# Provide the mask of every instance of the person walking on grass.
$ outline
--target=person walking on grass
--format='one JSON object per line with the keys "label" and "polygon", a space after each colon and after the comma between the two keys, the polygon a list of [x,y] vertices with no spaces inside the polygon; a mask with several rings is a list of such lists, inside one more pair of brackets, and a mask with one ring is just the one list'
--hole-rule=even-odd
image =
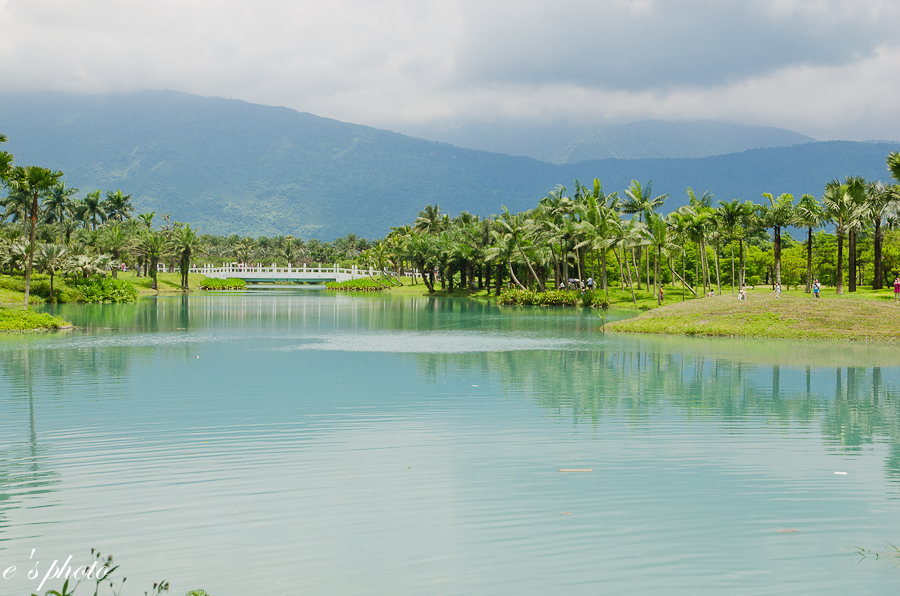
{"label": "person walking on grass", "polygon": [[659,297],[660,303],[663,303],[664,301],[664,291],[662,286],[660,286],[659,289]]}
{"label": "person walking on grass", "polygon": [[894,286],[894,300],[896,301],[900,301],[900,277],[895,277]]}
{"label": "person walking on grass", "polygon": [[776,298],[780,298],[781,291],[781,287],[780,283],[776,282],[774,290],[774,293]]}
{"label": "person walking on grass", "polygon": [[813,285],[813,294],[816,299],[820,298],[820,287],[819,280],[815,278]]}

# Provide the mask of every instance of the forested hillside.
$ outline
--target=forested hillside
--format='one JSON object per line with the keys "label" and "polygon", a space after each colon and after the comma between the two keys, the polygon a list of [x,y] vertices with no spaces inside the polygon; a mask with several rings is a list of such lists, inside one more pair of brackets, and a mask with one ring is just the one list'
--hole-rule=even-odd
{"label": "forested hillside", "polygon": [[585,182],[599,176],[608,192],[625,188],[631,179],[653,180],[654,193],[673,193],[664,213],[686,202],[685,187],[713,191],[718,199],[757,198],[763,192],[821,195],[826,181],[854,173],[870,179],[887,178],[883,157],[898,145],[842,142],[815,143],[695,159],[604,160],[560,166],[532,159],[465,149],[280,108],[171,92],[144,92],[124,95],[82,96],[51,93],[0,95],[0,131],[9,136],[8,147],[20,165],[33,164],[64,170],[66,183],[85,192],[96,189],[133,193],[138,211],[172,212],[174,219],[200,225],[205,233],[252,235],[292,234],[299,237],[329,239],[351,232],[370,238],[386,235],[390,226],[411,222],[425,204],[440,204],[447,214],[464,210],[483,215],[499,212],[502,204],[514,211],[531,208],[557,184],[570,186],[575,177]]}

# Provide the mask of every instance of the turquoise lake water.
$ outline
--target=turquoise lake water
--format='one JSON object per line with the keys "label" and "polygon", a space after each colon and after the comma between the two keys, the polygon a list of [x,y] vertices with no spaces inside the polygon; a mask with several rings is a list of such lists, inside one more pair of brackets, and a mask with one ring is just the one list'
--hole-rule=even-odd
{"label": "turquoise lake water", "polygon": [[[155,580],[170,580],[172,595],[203,587],[213,596],[248,594],[446,594],[885,595],[900,588],[900,558],[857,555],[857,546],[887,554],[900,538],[900,347],[604,335],[596,310],[505,307],[456,299],[337,295],[317,289],[255,288],[244,292],[144,299],[133,305],[64,305],[55,309],[79,326],[70,332],[0,336],[0,571],[16,564],[16,575],[0,582],[1,594],[30,594],[38,585],[25,575],[36,563],[41,578],[55,558],[88,564],[91,546],[113,554],[127,580],[124,594],[143,594]],[[560,473],[559,468],[591,468],[588,473]]]}

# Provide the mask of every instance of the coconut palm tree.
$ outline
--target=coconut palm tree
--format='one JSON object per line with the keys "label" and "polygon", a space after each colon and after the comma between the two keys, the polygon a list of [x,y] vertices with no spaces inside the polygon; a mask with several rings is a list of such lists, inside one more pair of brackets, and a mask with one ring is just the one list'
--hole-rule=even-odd
{"label": "coconut palm tree", "polygon": [[534,269],[531,262],[526,255],[521,245],[520,240],[527,232],[527,222],[521,214],[511,215],[507,207],[502,205],[503,212],[496,221],[496,225],[501,234],[508,237],[514,244],[535,280],[541,292],[545,291],[544,286]]}
{"label": "coconut palm tree", "polygon": [[821,226],[825,220],[825,214],[820,203],[812,195],[804,194],[801,197],[794,211],[794,218],[793,225],[807,228],[807,276],[805,293],[810,293],[812,286],[812,262],[813,230]]}
{"label": "coconut palm tree", "polygon": [[[623,213],[628,214],[638,214],[638,222],[643,222],[648,221],[651,213],[655,213],[664,203],[669,196],[668,192],[664,194],[656,197],[652,197],[652,180],[648,182],[646,186],[642,186],[640,182],[633,179],[629,188],[624,191],[624,200],[621,206]],[[647,282],[648,288],[650,285],[649,258],[646,264]],[[641,257],[641,248],[637,246],[637,261],[640,265]],[[640,276],[638,273],[638,286],[640,289]]]}
{"label": "coconut palm tree", "polygon": [[874,236],[873,240],[874,258],[874,273],[872,289],[883,289],[883,274],[882,249],[884,232],[883,225],[888,219],[900,209],[900,193],[896,193],[896,188],[892,188],[879,181],[866,184],[866,202],[869,214],[874,223]]}
{"label": "coconut palm tree", "polygon": [[41,206],[41,199],[59,182],[63,175],[62,171],[54,171],[38,166],[16,166],[10,175],[10,183],[19,191],[28,195],[29,201],[25,211],[29,221],[29,247],[26,265],[25,278],[24,307],[28,309],[35,243],[36,226]]}

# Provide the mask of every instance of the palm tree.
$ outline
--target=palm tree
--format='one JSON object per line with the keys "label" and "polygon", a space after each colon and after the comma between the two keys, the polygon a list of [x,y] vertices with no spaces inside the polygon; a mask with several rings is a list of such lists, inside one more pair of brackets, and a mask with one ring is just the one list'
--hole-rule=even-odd
{"label": "palm tree", "polygon": [[672,240],[672,235],[669,223],[662,217],[654,213],[651,216],[647,224],[649,245],[655,251],[654,274],[654,290],[658,304],[661,305],[662,301],[660,294],[660,265],[664,254],[668,262],[669,256],[679,247]]}
{"label": "palm tree", "polygon": [[67,253],[66,247],[60,244],[43,244],[37,254],[37,262],[38,268],[42,271],[49,272],[50,278],[50,300],[55,302],[54,283],[54,277],[56,272],[64,266],[64,259]]}
{"label": "palm tree", "polygon": [[79,190],[76,188],[70,188],[66,187],[65,182],[63,180],[52,188],[45,203],[45,209],[50,217],[49,219],[55,218],[59,225],[59,231],[57,239],[57,243],[62,243],[64,224],[67,217],[71,217],[74,213],[74,202],[72,198]]}
{"label": "palm tree", "polygon": [[86,195],[81,204],[81,211],[80,216],[85,225],[90,221],[92,225],[92,230],[96,230],[97,224],[97,217],[100,217],[101,222],[105,221],[106,216],[106,212],[103,206],[103,203],[100,198],[101,190],[96,190]]}
{"label": "palm tree", "polygon": [[157,277],[158,262],[168,254],[169,244],[165,234],[159,231],[149,230],[144,230],[139,236],[137,240],[136,248],[145,258],[149,265],[149,270],[152,280],[151,289],[158,290]]}
{"label": "palm tree", "polygon": [[541,292],[545,291],[544,286],[534,269],[520,243],[520,239],[526,232],[526,222],[521,215],[511,215],[507,207],[502,206],[503,212],[496,222],[498,229],[504,236],[508,236],[510,240],[514,243],[535,280]]}
{"label": "palm tree", "polygon": [[[4,150],[5,151],[0,151],[0,185],[6,185],[12,172],[14,159],[12,154]],[[0,144],[8,142],[8,138],[0,132]]]}
{"label": "palm tree", "polygon": [[185,224],[184,226],[176,229],[173,235],[173,248],[175,252],[180,258],[181,286],[185,290],[189,290],[188,275],[192,254],[200,252],[204,250],[204,246],[197,232],[200,228],[192,229],[189,224]]}
{"label": "palm tree", "polygon": [[874,222],[874,237],[873,241],[874,257],[874,273],[872,290],[883,289],[883,274],[882,249],[884,232],[883,225],[900,207],[900,197],[894,188],[889,187],[880,181],[867,183],[866,188],[866,202],[869,213]]}
{"label": "palm tree", "polygon": [[124,221],[131,218],[131,213],[135,211],[131,202],[133,194],[123,195],[120,188],[116,192],[108,191],[106,200],[102,205],[105,210],[105,215],[107,220],[118,221]]}
{"label": "palm tree", "polygon": [[439,234],[446,226],[447,221],[442,214],[441,209],[438,205],[427,205],[418,215],[413,225],[414,231],[434,234]]}
{"label": "palm tree", "polygon": [[843,244],[844,236],[848,228],[858,216],[861,209],[861,201],[856,200],[865,193],[864,182],[860,177],[848,177],[843,184],[836,179],[827,184],[822,203],[826,217],[835,224],[837,240],[837,266],[835,274],[835,285],[837,294],[843,294]]}
{"label": "palm tree", "polygon": [[741,220],[742,210],[738,199],[735,199],[728,203],[719,200],[720,208],[716,210],[716,218],[728,240],[731,250],[731,283],[732,295],[735,291],[735,265],[733,244],[738,235]]}
{"label": "palm tree", "polygon": [[[138,219],[140,219],[141,223],[146,226],[147,229],[152,229],[153,224],[152,223],[154,216],[155,218],[156,212],[152,210],[151,212],[139,214]],[[238,236],[234,235],[235,239]]]}
{"label": "palm tree", "polygon": [[10,175],[10,183],[19,191],[27,194],[30,198],[26,213],[30,223],[28,256],[26,264],[25,279],[24,308],[28,309],[35,243],[36,226],[39,212],[41,208],[40,199],[49,192],[51,188],[59,182],[63,175],[62,171],[54,171],[38,166],[29,166],[25,167],[17,166]]}
{"label": "palm tree", "polygon": [[812,262],[813,230],[821,226],[825,219],[825,214],[820,203],[812,195],[804,194],[801,197],[794,211],[794,218],[793,225],[807,228],[807,276],[805,293],[810,293],[812,286]]}
{"label": "palm tree", "polygon": [[123,225],[111,225],[104,230],[99,239],[99,243],[103,250],[108,252],[116,262],[112,270],[112,277],[117,279],[118,263],[121,259],[121,255],[131,244],[131,238]]}
{"label": "palm tree", "polygon": [[[664,204],[665,200],[669,197],[668,193],[652,198],[652,181],[649,181],[645,187],[638,181],[633,179],[629,188],[624,191],[625,198],[622,204],[622,211],[626,214],[637,214],[639,222],[649,221],[650,214],[655,212]],[[650,286],[649,259],[646,264],[647,278],[647,285]],[[640,264],[641,256],[641,250],[639,246],[637,249],[637,260]],[[638,288],[640,288],[640,276],[638,273]],[[690,193],[694,192],[689,189]]]}
{"label": "palm tree", "polygon": [[771,193],[763,193],[762,196],[768,199],[770,203],[770,207],[764,211],[766,223],[766,228],[773,228],[773,248],[774,270],[774,282],[781,285],[781,232],[782,228],[791,224],[794,220],[793,205],[793,194],[785,193],[779,195],[776,200]]}
{"label": "palm tree", "polygon": [[900,184],[900,153],[895,150],[888,155],[886,160],[889,171],[890,170],[892,177]]}

